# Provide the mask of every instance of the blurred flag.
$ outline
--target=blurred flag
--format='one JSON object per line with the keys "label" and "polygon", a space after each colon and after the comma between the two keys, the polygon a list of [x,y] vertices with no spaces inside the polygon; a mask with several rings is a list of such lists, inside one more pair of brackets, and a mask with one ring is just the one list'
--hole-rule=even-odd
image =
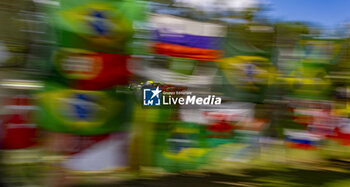
{"label": "blurred flag", "polygon": [[190,58],[200,60],[205,60],[209,61],[214,60],[222,56],[222,52],[220,49],[220,45],[226,31],[224,26],[217,24],[196,21],[184,18],[163,14],[154,14],[150,16],[150,21],[153,27],[155,34],[155,40],[157,41],[154,46],[155,53],[171,56],[177,57]]}
{"label": "blurred flag", "polygon": [[39,125],[44,128],[56,132],[66,132],[83,135],[94,135],[127,130],[126,120],[130,120],[130,115],[132,104],[130,96],[124,93],[116,93],[115,90],[105,91],[87,91],[70,89],[57,84],[47,83],[43,90],[37,94],[38,98],[38,104],[40,108],[37,116]]}
{"label": "blurred flag", "polygon": [[7,103],[4,107],[5,114],[3,117],[2,128],[2,132],[1,149],[16,149],[29,148],[34,146],[37,142],[37,128],[35,123],[33,119],[33,115],[35,108],[35,106],[32,98],[28,96],[24,95],[19,95],[17,96],[9,97]]}
{"label": "blurred flag", "polygon": [[145,17],[142,3],[132,0],[122,0],[114,1],[102,0],[104,1],[88,0],[75,1],[65,0],[60,0],[59,2],[60,6],[51,9],[49,21],[56,30],[58,44],[61,46],[86,49],[97,51],[106,51],[114,53],[124,54],[128,43],[131,38],[134,31],[133,26],[133,21],[138,20],[143,20]]}
{"label": "blurred flag", "polygon": [[287,130],[287,128],[284,132],[284,133],[286,136],[287,146],[291,148],[300,149],[307,149],[305,150],[313,149],[317,149],[317,148],[319,145],[320,140],[322,140],[322,136],[306,132],[307,131],[295,130]]}
{"label": "blurred flag", "polygon": [[130,74],[127,68],[127,62],[130,56],[126,55],[113,54],[73,49],[62,49],[56,52],[55,61],[56,66],[62,76],[67,79],[69,84],[75,88],[80,89],[88,89],[93,90],[110,88],[117,85],[128,84],[128,78]]}

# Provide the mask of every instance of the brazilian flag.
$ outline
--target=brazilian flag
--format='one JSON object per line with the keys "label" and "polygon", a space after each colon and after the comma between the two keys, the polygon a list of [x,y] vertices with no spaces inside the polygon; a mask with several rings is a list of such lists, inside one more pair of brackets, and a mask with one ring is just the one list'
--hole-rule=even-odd
{"label": "brazilian flag", "polygon": [[71,133],[79,135],[93,135],[104,134],[119,131],[124,131],[128,130],[128,123],[131,118],[132,108],[132,96],[124,91],[126,90],[115,90],[91,91],[71,89],[56,83],[46,82],[42,90],[36,93],[39,109],[36,116],[37,124],[45,129],[56,132],[60,132]]}
{"label": "brazilian flag", "polygon": [[55,39],[59,46],[66,47],[84,49],[101,52],[122,54],[129,53],[127,45],[129,45],[134,32],[134,23],[142,21],[145,17],[143,3],[136,0],[81,0],[77,1],[67,0],[57,0],[57,6],[50,7],[48,13],[47,20],[50,24],[51,28],[55,31]]}
{"label": "brazilian flag", "polygon": [[338,62],[341,55],[343,51],[343,40],[338,39],[334,38],[329,38],[310,36],[303,36],[297,45],[294,50],[294,60],[289,61],[290,67],[295,67],[284,77],[284,81],[289,87],[291,95],[289,96],[308,99],[326,99],[330,96],[332,89],[332,81],[328,76],[330,71]]}
{"label": "brazilian flag", "polygon": [[219,73],[222,78],[218,80],[219,84],[218,89],[227,97],[234,100],[246,102],[260,102],[264,99],[269,87],[272,83],[277,71],[274,65],[271,61],[272,57],[272,48],[267,48],[264,46],[259,46],[257,41],[267,40],[268,36],[259,36],[255,33],[247,34],[247,27],[232,27],[224,43],[225,54],[225,58],[218,60]]}
{"label": "brazilian flag", "polygon": [[207,161],[210,150],[207,146],[205,136],[205,127],[194,123],[190,123],[177,121],[170,122],[166,124],[159,124],[155,132],[155,142],[154,140],[155,148],[155,155],[154,159],[155,165],[164,169],[170,172],[176,172],[186,170],[197,169],[201,166],[208,162]]}

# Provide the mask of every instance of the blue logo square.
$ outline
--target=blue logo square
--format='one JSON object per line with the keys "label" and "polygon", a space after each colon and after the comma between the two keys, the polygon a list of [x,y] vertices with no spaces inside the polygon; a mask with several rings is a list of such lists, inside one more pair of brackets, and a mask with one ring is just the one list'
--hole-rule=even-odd
{"label": "blue logo square", "polygon": [[158,86],[156,89],[148,88],[144,88],[143,91],[143,106],[160,106],[161,104],[161,89],[160,91]]}

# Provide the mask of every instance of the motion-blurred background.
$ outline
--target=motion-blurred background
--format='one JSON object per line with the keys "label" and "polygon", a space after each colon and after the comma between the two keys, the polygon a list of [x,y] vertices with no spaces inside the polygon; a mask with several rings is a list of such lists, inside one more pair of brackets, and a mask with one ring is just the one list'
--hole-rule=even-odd
{"label": "motion-blurred background", "polygon": [[[350,186],[350,114],[349,99],[350,81],[350,14],[348,10],[350,2],[337,0],[279,1],[273,0],[34,0],[1,0],[0,7],[0,184],[4,186],[218,186]],[[197,96],[221,98],[221,104],[194,105],[144,106],[144,89],[156,89],[171,92],[187,92]]]}

